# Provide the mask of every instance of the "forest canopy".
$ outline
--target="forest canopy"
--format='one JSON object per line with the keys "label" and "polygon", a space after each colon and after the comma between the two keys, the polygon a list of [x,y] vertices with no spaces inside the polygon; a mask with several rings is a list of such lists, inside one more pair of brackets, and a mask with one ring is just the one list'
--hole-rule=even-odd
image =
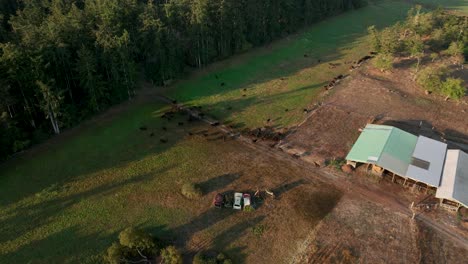
{"label": "forest canopy", "polygon": [[136,83],[141,73],[157,84],[176,78],[191,68],[202,67],[209,63],[269,42],[291,33],[304,26],[341,12],[364,5],[366,0],[163,0],[4,0],[0,6],[0,160],[35,143],[43,140],[53,133],[59,134],[62,129],[75,125],[84,119],[107,108],[112,105],[132,98],[135,94]]}

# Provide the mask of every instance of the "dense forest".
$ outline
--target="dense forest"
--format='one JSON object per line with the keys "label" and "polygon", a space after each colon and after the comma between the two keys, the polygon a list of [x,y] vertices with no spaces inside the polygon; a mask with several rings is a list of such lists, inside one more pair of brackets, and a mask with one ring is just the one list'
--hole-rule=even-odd
{"label": "dense forest", "polygon": [[211,62],[271,41],[324,18],[365,4],[365,0],[121,0],[3,0],[0,4],[0,160],[45,139],[54,133],[59,134],[62,129],[75,125],[85,118],[102,111],[114,104],[130,99],[135,95],[136,82],[141,75],[160,85],[183,74],[192,68],[202,67]]}

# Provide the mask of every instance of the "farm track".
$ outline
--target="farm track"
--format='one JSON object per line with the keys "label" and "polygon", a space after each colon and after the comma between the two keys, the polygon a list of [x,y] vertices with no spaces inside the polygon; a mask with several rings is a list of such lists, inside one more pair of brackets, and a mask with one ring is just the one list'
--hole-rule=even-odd
{"label": "farm track", "polygon": [[[315,172],[315,176],[308,176],[309,179],[332,185],[352,196],[356,195],[371,202],[389,207],[398,212],[411,217],[413,214],[408,205],[403,204],[399,202],[397,197],[393,193],[387,192],[381,189],[376,190],[372,190],[361,184],[349,181],[344,175],[321,168],[317,167],[313,164],[300,158],[294,157],[278,148],[273,148],[260,142],[254,143],[251,139],[244,136],[237,132],[235,132],[226,126],[220,124],[215,126],[220,131],[224,133],[228,136],[242,143],[247,147],[264,155],[291,163],[302,168]],[[422,214],[418,214],[414,218],[422,222],[431,228],[462,247],[468,249],[468,240],[454,233],[445,226],[433,220]],[[191,115],[198,117],[202,121],[212,126],[214,119],[204,116],[199,116],[198,113],[180,104],[174,104],[172,99],[161,95],[156,95],[156,99],[171,105],[179,110]]]}

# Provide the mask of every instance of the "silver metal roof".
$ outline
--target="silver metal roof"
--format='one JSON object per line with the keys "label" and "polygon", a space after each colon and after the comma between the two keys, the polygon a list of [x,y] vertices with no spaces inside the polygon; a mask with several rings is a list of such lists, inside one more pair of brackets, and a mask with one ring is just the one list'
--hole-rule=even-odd
{"label": "silver metal roof", "polygon": [[412,160],[405,174],[409,178],[419,181],[434,187],[438,187],[440,184],[445,157],[447,149],[447,144],[423,136],[419,136],[414,150],[412,156]]}
{"label": "silver metal roof", "polygon": [[437,189],[436,196],[437,198],[441,198],[459,202],[468,208],[468,154],[467,154],[460,150],[448,150],[447,152],[444,170],[443,171],[443,175],[440,187]]}

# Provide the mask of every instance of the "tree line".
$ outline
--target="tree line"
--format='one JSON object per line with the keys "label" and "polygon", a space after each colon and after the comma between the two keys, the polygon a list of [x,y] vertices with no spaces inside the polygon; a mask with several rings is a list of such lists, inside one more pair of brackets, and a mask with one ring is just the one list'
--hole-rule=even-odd
{"label": "tree line", "polygon": [[136,83],[141,73],[158,85],[184,74],[188,69],[202,67],[212,62],[269,42],[293,32],[302,27],[343,11],[365,5],[365,0],[121,0],[4,0],[0,6],[0,159],[43,140],[53,133],[59,134],[62,129],[75,125],[84,119],[107,108],[112,105],[132,98],[135,94]]}

